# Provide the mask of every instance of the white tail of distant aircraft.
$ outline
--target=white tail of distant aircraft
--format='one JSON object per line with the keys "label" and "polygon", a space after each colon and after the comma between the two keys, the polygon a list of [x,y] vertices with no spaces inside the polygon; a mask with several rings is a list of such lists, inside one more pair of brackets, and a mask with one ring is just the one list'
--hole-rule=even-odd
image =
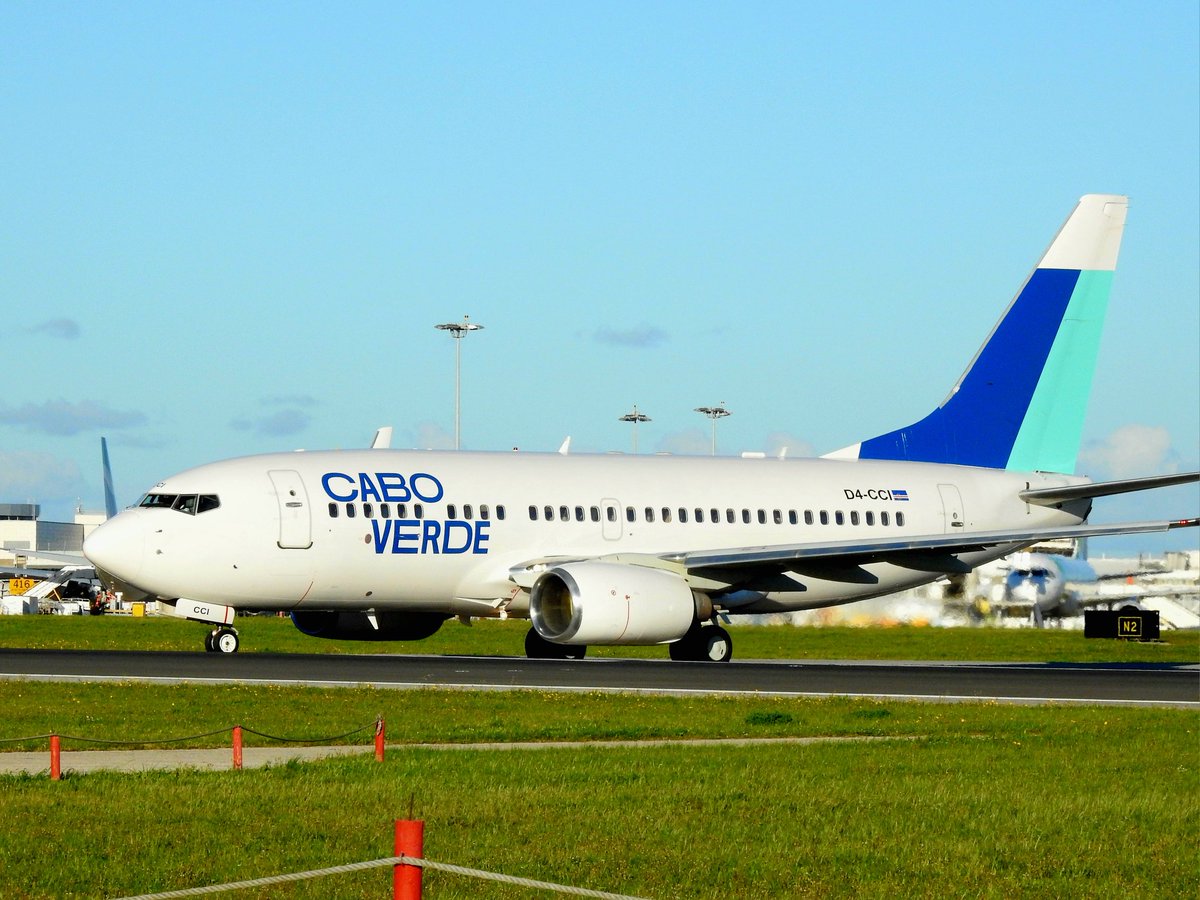
{"label": "white tail of distant aircraft", "polygon": [[580,658],[589,644],[668,644],[674,660],[728,660],[733,647],[717,616],[809,609],[887,594],[960,573],[1044,539],[1158,531],[1197,524],[1196,519],[1098,526],[1085,525],[1094,497],[1200,479],[1200,473],[1097,484],[1072,473],[1127,206],[1124,196],[1088,195],[1082,199],[945,401],[924,420],[819,459],[784,459],[394,451],[381,449],[260,455],[213,463],[172,476],[88,537],[86,556],[124,591],[162,598],[188,617],[221,625],[209,635],[208,649],[236,651],[232,610],[289,610],[298,628],[317,637],[413,641],[431,635],[450,617],[529,617],[528,655]]}

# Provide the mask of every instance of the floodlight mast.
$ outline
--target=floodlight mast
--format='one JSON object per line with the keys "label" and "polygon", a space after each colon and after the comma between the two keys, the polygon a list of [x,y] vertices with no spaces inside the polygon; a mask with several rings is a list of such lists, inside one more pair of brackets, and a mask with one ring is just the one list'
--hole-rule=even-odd
{"label": "floodlight mast", "polygon": [[618,421],[632,423],[633,427],[632,447],[632,451],[635,456],[638,452],[638,424],[642,422],[647,422],[652,421],[650,417],[640,412],[635,403],[632,412],[619,417]]}
{"label": "floodlight mast", "polygon": [[448,332],[455,339],[456,355],[455,382],[455,449],[460,450],[461,416],[460,392],[461,384],[461,341],[466,334],[473,331],[482,330],[483,326],[469,321],[469,315],[465,315],[462,322],[438,324],[434,328]]}
{"label": "floodlight mast", "polygon": [[715,457],[717,445],[716,432],[718,419],[732,415],[726,408],[723,400],[717,407],[696,407],[694,411],[701,413],[712,420],[712,444],[711,455]]}

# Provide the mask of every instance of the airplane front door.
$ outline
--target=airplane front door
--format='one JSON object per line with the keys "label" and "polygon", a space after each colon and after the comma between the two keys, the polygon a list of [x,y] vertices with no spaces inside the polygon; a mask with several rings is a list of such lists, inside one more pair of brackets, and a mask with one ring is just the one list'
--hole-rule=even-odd
{"label": "airplane front door", "polygon": [[311,535],[311,519],[305,488],[298,472],[290,470],[272,470],[268,473],[274,487],[279,507],[280,525],[278,546],[283,549],[309,549],[313,543]]}

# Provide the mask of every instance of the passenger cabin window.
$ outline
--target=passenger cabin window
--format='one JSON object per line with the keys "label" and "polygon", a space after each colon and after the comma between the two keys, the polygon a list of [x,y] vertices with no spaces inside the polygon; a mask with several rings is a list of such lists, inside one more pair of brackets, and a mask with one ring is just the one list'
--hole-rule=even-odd
{"label": "passenger cabin window", "polygon": [[635,508],[631,506],[626,508],[626,521],[631,523],[635,521]]}
{"label": "passenger cabin window", "polygon": [[757,519],[759,524],[766,524],[766,511],[760,508],[757,512]]}
{"label": "passenger cabin window", "polygon": [[420,520],[424,519],[424,512],[423,505],[419,503],[415,503],[413,509],[414,519]]}
{"label": "passenger cabin window", "polygon": [[538,517],[538,508],[534,505],[530,505],[528,509],[529,517],[530,521],[537,521]]}
{"label": "passenger cabin window", "polygon": [[546,505],[543,509],[545,521],[553,521],[554,517],[553,506]]}
{"label": "passenger cabin window", "polygon": [[805,510],[804,515],[804,520],[806,525],[810,525],[814,524],[814,513],[810,510]]}
{"label": "passenger cabin window", "polygon": [[373,518],[373,505],[370,503],[363,503],[363,513],[364,517],[369,519]]}
{"label": "passenger cabin window", "polygon": [[788,518],[789,524],[794,525],[798,525],[798,515],[796,510],[789,510],[788,514]]}
{"label": "passenger cabin window", "polygon": [[827,511],[821,510],[819,513],[819,520],[821,525],[829,525],[829,515]]}
{"label": "passenger cabin window", "polygon": [[727,523],[731,524],[735,524],[736,518],[735,511],[731,508],[726,508],[726,519]]}
{"label": "passenger cabin window", "polygon": [[457,519],[457,504],[447,504],[447,518],[452,519]]}
{"label": "passenger cabin window", "polygon": [[835,512],[835,523],[839,526],[845,525],[845,517],[843,512],[839,510]]}
{"label": "passenger cabin window", "polygon": [[346,509],[346,518],[354,518],[356,514],[356,509],[353,503],[346,503],[345,507]]}
{"label": "passenger cabin window", "polygon": [[775,509],[773,512],[773,524],[778,525],[782,524],[783,519],[781,510]]}
{"label": "passenger cabin window", "polygon": [[386,519],[390,519],[390,504],[386,503],[381,503],[379,510],[381,518]]}
{"label": "passenger cabin window", "polygon": [[645,521],[648,523],[653,523],[655,520],[655,513],[654,508],[650,507],[645,507]]}
{"label": "passenger cabin window", "polygon": [[890,524],[889,519],[889,514],[886,510],[880,513],[880,521],[882,526],[887,526]]}
{"label": "passenger cabin window", "polygon": [[559,507],[559,517],[561,521],[569,521],[570,519],[569,508],[565,505]]}
{"label": "passenger cabin window", "polygon": [[712,508],[710,511],[710,522],[715,523],[720,523],[720,514],[718,509]]}
{"label": "passenger cabin window", "polygon": [[695,521],[698,523],[704,523],[704,511],[700,508],[696,508],[694,511],[695,517]]}
{"label": "passenger cabin window", "polygon": [[590,517],[592,522],[600,522],[600,512],[599,507],[593,505],[590,509]]}
{"label": "passenger cabin window", "polygon": [[903,512],[897,512],[895,516],[896,524],[899,527],[903,527],[905,523],[905,517]]}
{"label": "passenger cabin window", "polygon": [[404,502],[397,505],[397,519],[403,519],[407,517],[407,506]]}
{"label": "passenger cabin window", "polygon": [[506,512],[505,507],[502,503],[496,507],[496,518],[499,520],[504,520],[506,516]]}
{"label": "passenger cabin window", "polygon": [[481,520],[488,520],[490,517],[490,507],[486,504],[481,504],[479,510],[479,516]]}
{"label": "passenger cabin window", "polygon": [[744,524],[749,524],[751,521],[751,514],[749,509],[743,508],[742,511],[742,520]]}
{"label": "passenger cabin window", "polygon": [[867,511],[865,514],[865,522],[867,526],[873,526],[875,523],[875,519],[873,511]]}
{"label": "passenger cabin window", "polygon": [[617,513],[615,507],[610,506],[605,508],[606,517],[609,522],[617,522]]}
{"label": "passenger cabin window", "polygon": [[662,521],[665,523],[670,523],[672,520],[671,512],[670,508],[664,507],[662,510]]}
{"label": "passenger cabin window", "polygon": [[470,504],[464,504],[463,509],[463,518],[467,520],[473,520],[473,506]]}
{"label": "passenger cabin window", "polygon": [[329,518],[338,518],[338,505],[334,502],[330,502],[328,505]]}
{"label": "passenger cabin window", "polygon": [[686,508],[678,508],[678,521],[681,523],[686,523],[688,520],[688,512]]}
{"label": "passenger cabin window", "polygon": [[850,523],[855,526],[859,525],[860,521],[859,511],[850,511]]}

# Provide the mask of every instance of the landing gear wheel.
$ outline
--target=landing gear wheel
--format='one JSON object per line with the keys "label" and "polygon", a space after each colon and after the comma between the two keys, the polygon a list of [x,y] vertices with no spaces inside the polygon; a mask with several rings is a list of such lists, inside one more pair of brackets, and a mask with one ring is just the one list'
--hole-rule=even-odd
{"label": "landing gear wheel", "polygon": [[568,645],[556,644],[546,640],[539,635],[534,628],[530,628],[526,635],[524,645],[527,658],[535,659],[569,659],[576,660],[585,658],[587,645]]}
{"label": "landing gear wheel", "polygon": [[237,652],[240,642],[236,631],[229,629],[219,629],[213,636],[213,647],[214,651],[226,654],[231,654]]}
{"label": "landing gear wheel", "polygon": [[215,652],[215,639],[217,632],[214,630],[206,634],[205,639],[205,648],[206,652]]}
{"label": "landing gear wheel", "polygon": [[700,658],[705,661],[718,662],[728,662],[732,657],[732,639],[726,630],[716,625],[710,625],[701,629]]}
{"label": "landing gear wheel", "polygon": [[726,662],[732,658],[732,639],[726,630],[717,625],[694,625],[683,638],[669,645],[669,654],[671,659],[677,661]]}

